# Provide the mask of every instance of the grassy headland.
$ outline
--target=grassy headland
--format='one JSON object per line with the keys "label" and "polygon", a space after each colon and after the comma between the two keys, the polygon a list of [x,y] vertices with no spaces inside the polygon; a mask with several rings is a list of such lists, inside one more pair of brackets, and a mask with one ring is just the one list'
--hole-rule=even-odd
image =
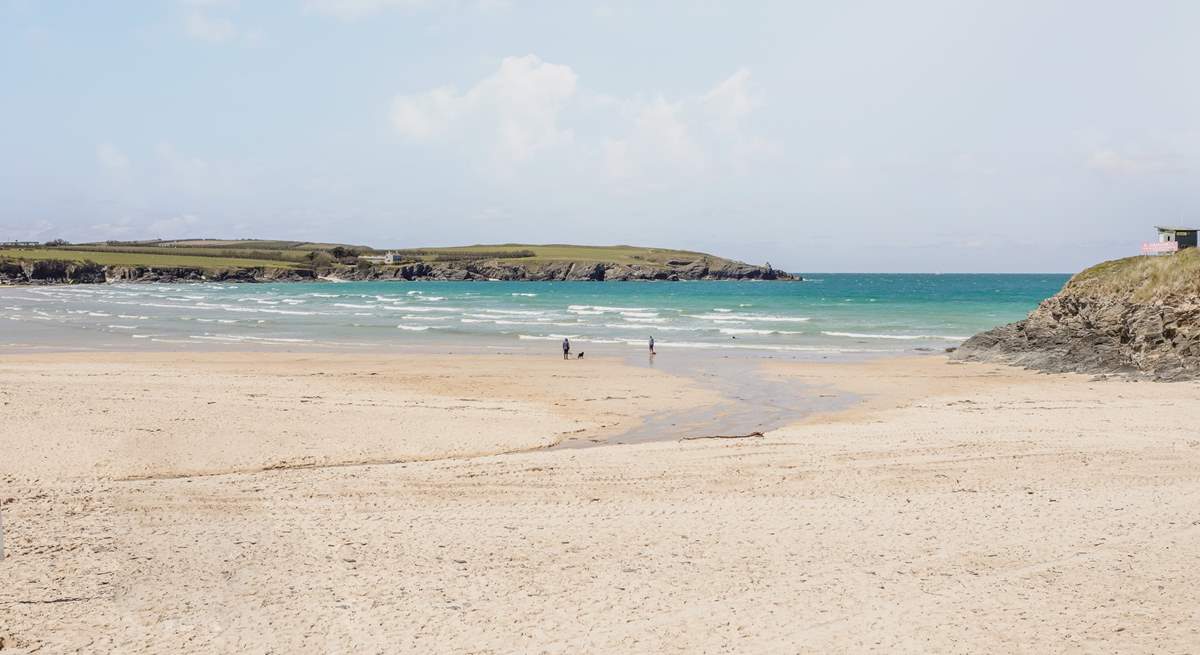
{"label": "grassy headland", "polygon": [[53,260],[75,262],[91,261],[104,266],[112,266],[215,269],[222,268],[249,268],[256,267],[295,268],[300,266],[300,262],[234,256],[210,255],[179,252],[158,253],[144,252],[129,252],[100,248],[56,248],[0,249],[0,258],[21,261],[36,261]]}
{"label": "grassy headland", "polygon": [[[0,264],[5,265],[5,282],[75,280],[73,271],[86,267],[103,269],[86,274],[88,278],[154,281],[170,281],[183,275],[188,279],[258,279],[275,281],[285,278],[396,279],[616,280],[747,279],[793,279],[769,266],[756,266],[700,252],[624,245],[592,246],[561,244],[481,244],[468,246],[386,249],[358,245],[270,240],[185,239],[170,241],[135,241],[74,244],[58,241],[37,246],[0,248]],[[395,256],[384,261],[377,256],[386,252]]]}
{"label": "grassy headland", "polygon": [[1168,256],[1138,256],[1109,261],[1091,267],[1074,276],[1066,287],[1076,293],[1098,294],[1127,294],[1133,301],[1145,301],[1157,296],[1185,292],[1200,293],[1200,249],[1190,248]]}
{"label": "grassy headland", "polygon": [[667,264],[671,262],[690,262],[703,257],[715,262],[726,262],[731,260],[700,252],[624,245],[610,246],[588,246],[561,244],[519,244],[515,243],[445,247],[383,249],[343,244],[257,240],[186,239],[174,241],[115,242],[0,249],[0,258],[33,261],[43,260],[92,261],[103,265],[130,266],[224,268],[261,266],[291,268],[309,265],[325,255],[340,263],[353,263],[359,256],[395,252],[406,262],[425,262],[479,259],[500,259],[523,263],[564,262],[630,264]]}

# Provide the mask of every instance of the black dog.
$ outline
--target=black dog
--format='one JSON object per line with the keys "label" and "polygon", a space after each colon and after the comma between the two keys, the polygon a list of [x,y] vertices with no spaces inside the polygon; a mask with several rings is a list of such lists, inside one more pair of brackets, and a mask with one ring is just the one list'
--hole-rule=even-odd
{"label": "black dog", "polygon": [[583,359],[584,357],[584,352],[581,351],[577,356],[577,359]]}

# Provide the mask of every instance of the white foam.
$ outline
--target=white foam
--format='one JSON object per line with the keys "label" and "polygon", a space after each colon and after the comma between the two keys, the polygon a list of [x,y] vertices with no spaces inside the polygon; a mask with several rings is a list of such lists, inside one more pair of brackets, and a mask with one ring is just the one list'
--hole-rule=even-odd
{"label": "white foam", "polygon": [[[844,348],[813,346],[774,345],[760,344],[734,344],[726,342],[675,342],[665,343],[661,341],[655,343],[658,349],[682,348],[701,349],[732,349],[822,353],[834,354],[849,353],[884,353],[893,351],[887,350],[856,348]],[[645,345],[639,340],[636,345]]]}
{"label": "white foam", "polygon": [[464,309],[455,307],[399,307],[385,306],[382,308],[387,309],[400,311],[423,312],[460,312]]}
{"label": "white foam", "polygon": [[910,340],[934,339],[938,340],[961,341],[966,340],[967,337],[958,336],[936,335],[896,335],[864,333],[823,331],[820,333],[827,336],[866,339]]}
{"label": "white foam", "polygon": [[546,314],[546,311],[524,310],[514,310],[490,309],[480,310],[487,314],[511,315],[532,316],[540,316]]}
{"label": "white foam", "polygon": [[278,309],[265,309],[261,310],[264,313],[269,313],[291,315],[317,315],[319,312],[293,311]]}
{"label": "white foam", "polygon": [[806,322],[812,319],[809,317],[803,317],[731,313],[719,313],[715,314],[686,314],[683,316],[705,320],[718,321],[748,321],[771,322]]}
{"label": "white foam", "polygon": [[620,307],[610,306],[588,305],[569,305],[567,310],[590,310],[602,312],[641,312],[654,311],[656,308],[642,307]]}
{"label": "white foam", "polygon": [[645,331],[651,332],[664,331],[704,331],[715,330],[716,328],[702,326],[698,327],[668,326],[659,325],[625,324],[621,324],[605,323],[602,327],[613,329],[621,329]]}

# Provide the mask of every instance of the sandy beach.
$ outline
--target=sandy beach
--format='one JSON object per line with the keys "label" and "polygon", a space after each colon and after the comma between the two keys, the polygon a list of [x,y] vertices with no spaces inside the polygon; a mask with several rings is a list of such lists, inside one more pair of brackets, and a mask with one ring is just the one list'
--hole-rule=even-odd
{"label": "sandy beach", "polygon": [[1039,374],[987,364],[954,364],[939,356],[840,363],[765,362],[761,375],[823,393],[853,394],[861,400],[846,410],[809,416],[759,437],[656,442],[576,448],[549,447],[564,441],[612,439],[663,412],[702,412],[721,398],[699,380],[604,358],[568,362],[522,355],[452,357],[428,355],[94,353],[8,356],[0,363],[0,481],[7,559],[0,563],[0,649],[6,652],[423,652],[427,653],[754,652],[1196,652],[1200,634],[1200,438],[1195,419],[1200,386]]}

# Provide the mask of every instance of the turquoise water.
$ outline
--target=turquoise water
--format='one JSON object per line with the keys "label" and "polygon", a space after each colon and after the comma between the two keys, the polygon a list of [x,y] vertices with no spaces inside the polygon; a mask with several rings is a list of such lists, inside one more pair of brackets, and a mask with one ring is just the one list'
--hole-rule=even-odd
{"label": "turquoise water", "polygon": [[828,354],[924,351],[955,346],[974,333],[1021,318],[1065,283],[1066,275],[811,274],[804,282],[681,282],[635,283],[541,282],[380,282],[259,284],[97,285],[0,288],[0,348],[150,349],[248,347],[271,349],[384,349],[394,346],[447,344],[553,349],[566,336],[580,349],[644,349],[651,335],[661,350],[741,350]]}

